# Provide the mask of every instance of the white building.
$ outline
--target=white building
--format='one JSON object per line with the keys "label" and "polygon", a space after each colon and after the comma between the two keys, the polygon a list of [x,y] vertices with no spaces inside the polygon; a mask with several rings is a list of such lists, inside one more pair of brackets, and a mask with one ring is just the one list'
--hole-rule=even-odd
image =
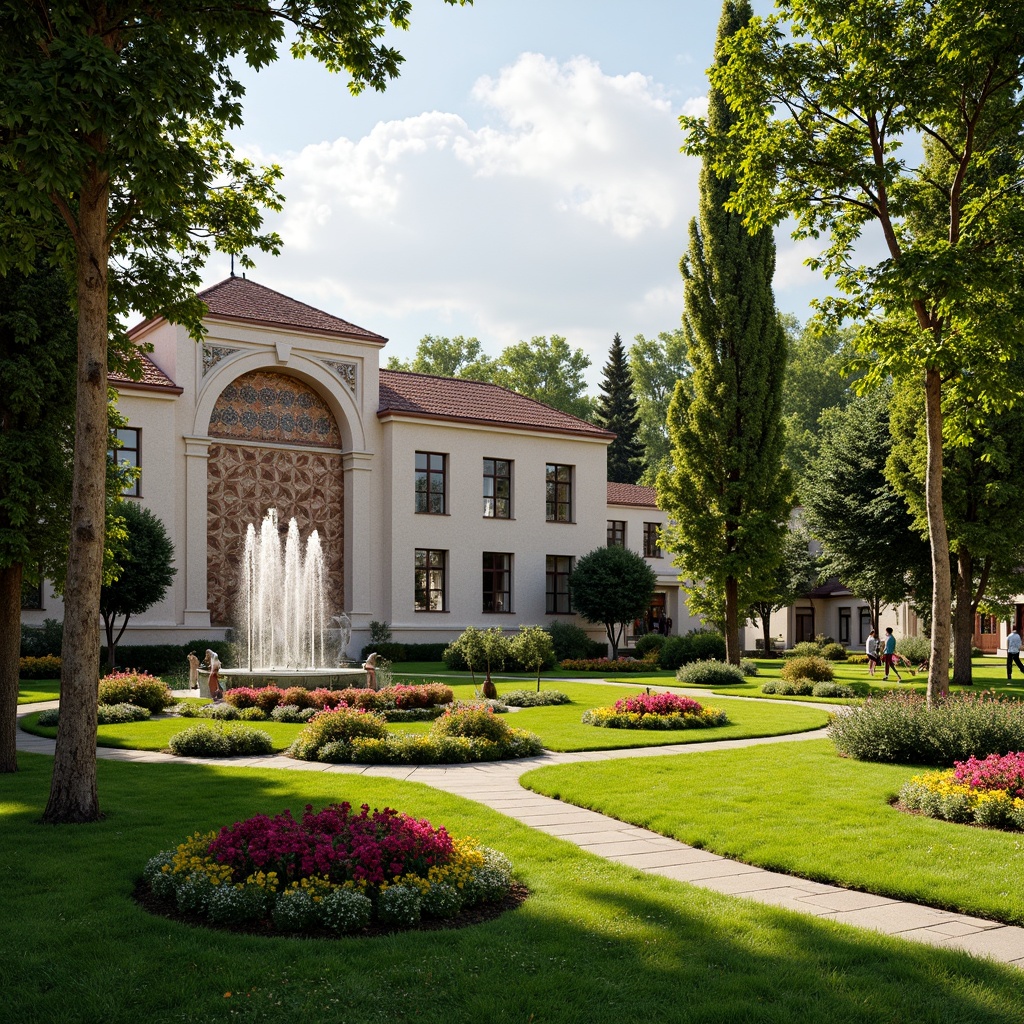
{"label": "white building", "polygon": [[[121,643],[172,643],[219,638],[232,623],[246,526],[275,507],[283,524],[295,516],[303,536],[318,529],[326,557],[330,613],[348,612],[353,624],[353,651],[367,641],[370,620],[390,622],[396,642],[447,641],[468,625],[515,627],[563,618],[574,621],[566,583],[575,559],[612,539],[645,554],[658,573],[658,593],[648,619],[673,618],[673,633],[690,627],[670,560],[657,548],[657,528],[665,522],[650,488],[606,484],[606,452],[612,433],[491,384],[382,370],[379,357],[387,339],[243,278],[231,277],[200,294],[209,308],[202,345],[162,318],[139,324],[128,333],[136,343],[153,347],[140,382],[112,376],[127,423],[119,456],[141,467],[136,499],[162,519],[174,543],[177,574],[163,602],[133,619]],[[23,612],[27,624],[61,616],[60,600],[45,587],[37,608]],[[602,627],[587,627],[595,638],[604,636]]]}

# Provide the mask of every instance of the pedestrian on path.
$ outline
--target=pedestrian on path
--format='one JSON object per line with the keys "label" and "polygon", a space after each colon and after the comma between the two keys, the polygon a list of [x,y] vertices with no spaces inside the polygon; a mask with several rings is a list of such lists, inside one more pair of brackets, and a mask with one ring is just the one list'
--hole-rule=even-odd
{"label": "pedestrian on path", "polygon": [[889,679],[890,670],[894,673],[899,681],[903,681],[896,666],[896,643],[892,627],[886,627],[886,637],[883,655],[884,671],[884,679]]}
{"label": "pedestrian on path", "polygon": [[869,634],[865,646],[868,663],[868,672],[870,676],[874,676],[876,667],[879,663],[879,648],[880,642],[873,628]]}
{"label": "pedestrian on path", "polygon": [[1012,672],[1014,663],[1020,670],[1024,675],[1024,665],[1021,661],[1020,654],[1022,642],[1022,637],[1015,626],[1008,635],[1006,648],[1007,652],[1006,669],[1008,682],[1012,680]]}

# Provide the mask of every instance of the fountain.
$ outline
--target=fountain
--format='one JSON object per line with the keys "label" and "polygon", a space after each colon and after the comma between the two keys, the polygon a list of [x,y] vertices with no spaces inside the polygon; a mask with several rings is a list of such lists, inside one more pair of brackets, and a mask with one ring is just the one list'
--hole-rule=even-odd
{"label": "fountain", "polygon": [[276,509],[268,510],[257,533],[255,524],[248,525],[239,583],[238,605],[240,668],[222,669],[220,675],[227,678],[227,685],[293,685],[334,688],[364,684],[367,674],[359,668],[338,667],[330,639],[339,630],[329,629],[324,592],[324,559],[317,530],[309,535],[303,553],[297,521],[291,518],[283,544]]}

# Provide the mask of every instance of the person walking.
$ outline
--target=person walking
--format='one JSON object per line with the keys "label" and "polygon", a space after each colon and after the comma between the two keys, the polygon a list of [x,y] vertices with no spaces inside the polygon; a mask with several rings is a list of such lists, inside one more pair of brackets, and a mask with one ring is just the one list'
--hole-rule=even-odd
{"label": "person walking", "polygon": [[896,666],[896,641],[894,636],[892,627],[886,627],[886,636],[883,654],[884,674],[885,679],[889,678],[890,670],[894,673],[899,681],[903,681]]}
{"label": "person walking", "polygon": [[868,672],[870,676],[874,676],[876,667],[879,662],[879,641],[876,632],[873,628],[869,634],[865,646],[868,663]]}
{"label": "person walking", "polygon": [[1021,661],[1020,655],[1022,643],[1022,637],[1015,626],[1008,635],[1006,647],[1007,652],[1006,669],[1008,682],[1012,680],[1012,672],[1014,663],[1019,668],[1022,674],[1024,674],[1024,665]]}

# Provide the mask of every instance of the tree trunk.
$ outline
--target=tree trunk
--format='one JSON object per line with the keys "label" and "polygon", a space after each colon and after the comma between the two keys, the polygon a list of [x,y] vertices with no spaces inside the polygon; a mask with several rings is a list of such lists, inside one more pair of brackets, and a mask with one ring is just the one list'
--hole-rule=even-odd
{"label": "tree trunk", "polygon": [[738,580],[733,577],[727,577],[725,584],[726,662],[738,666],[742,655],[739,642],[738,603]]}
{"label": "tree trunk", "polygon": [[19,684],[21,593],[22,575],[22,565],[18,563],[0,569],[0,773],[17,772],[16,740],[17,736],[17,707]]}
{"label": "tree trunk", "polygon": [[967,546],[961,546],[958,556],[956,587],[956,604],[953,625],[953,638],[954,658],[953,683],[959,685],[972,685],[972,671],[971,652],[973,644],[974,615],[973,610],[973,558]]}
{"label": "tree trunk", "polygon": [[77,242],[78,356],[75,442],[68,572],[65,586],[61,686],[61,706],[50,795],[42,820],[52,823],[96,821],[100,816],[96,782],[96,748],[99,646],[99,609],[105,534],[105,480],[108,445],[107,382],[108,301],[107,263],[108,259],[107,224],[108,186],[105,178],[95,169],[80,197]]}
{"label": "tree trunk", "polygon": [[770,626],[771,604],[761,604],[756,606],[758,610],[761,621],[763,634],[764,656],[766,659],[772,657],[772,640],[770,632]]}
{"label": "tree trunk", "polygon": [[941,379],[938,370],[928,369],[925,376],[925,397],[927,442],[926,505],[930,539],[933,581],[931,636],[927,697],[929,705],[938,697],[948,693],[949,677],[949,642],[951,610],[951,579],[948,538],[944,513],[942,493],[943,451],[941,398]]}

